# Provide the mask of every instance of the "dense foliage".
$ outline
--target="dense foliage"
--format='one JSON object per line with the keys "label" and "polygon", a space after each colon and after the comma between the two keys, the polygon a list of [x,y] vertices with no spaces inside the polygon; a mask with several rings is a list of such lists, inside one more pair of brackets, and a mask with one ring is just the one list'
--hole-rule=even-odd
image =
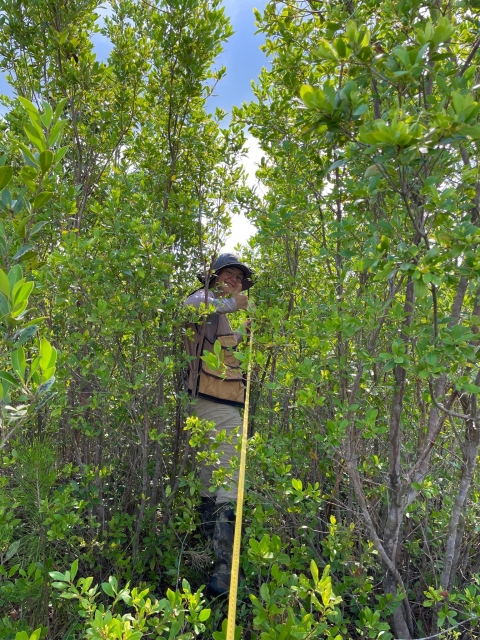
{"label": "dense foliage", "polygon": [[[0,169],[0,371],[2,472],[0,479],[0,637],[9,639],[68,638],[225,638],[225,600],[207,601],[204,592],[212,554],[198,534],[198,458],[205,455],[215,464],[215,441],[205,453],[209,426],[189,418],[184,383],[183,327],[189,315],[181,302],[194,287],[197,268],[207,269],[221,248],[231,213],[243,209],[259,230],[242,254],[255,269],[254,361],[242,565],[245,578],[238,597],[238,638],[365,638],[476,637],[480,626],[478,472],[480,372],[478,368],[480,195],[478,167],[480,18],[475,3],[412,0],[320,3],[315,0],[271,1],[256,19],[272,66],[257,79],[254,102],[236,107],[227,126],[224,112],[208,113],[207,100],[226,71],[212,69],[232,29],[218,0],[114,0],[101,30],[114,46],[107,62],[96,61],[91,36],[99,29],[97,0],[0,0],[0,62],[19,98],[3,98]],[[247,126],[265,153],[257,174],[267,188],[262,198],[246,187],[240,163]]]}

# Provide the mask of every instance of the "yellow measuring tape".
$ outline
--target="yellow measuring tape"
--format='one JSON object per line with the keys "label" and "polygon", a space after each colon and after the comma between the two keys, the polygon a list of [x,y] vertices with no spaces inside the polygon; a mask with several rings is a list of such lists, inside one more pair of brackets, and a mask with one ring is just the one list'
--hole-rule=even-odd
{"label": "yellow measuring tape", "polygon": [[229,598],[227,629],[226,640],[234,640],[235,636],[236,606],[237,602],[238,580],[240,565],[240,560],[241,538],[244,492],[246,463],[246,453],[248,434],[248,428],[249,406],[252,362],[253,336],[253,331],[251,329],[249,345],[249,361],[247,371],[247,381],[242,433],[238,487],[236,516],[234,540],[232,558],[232,565]]}

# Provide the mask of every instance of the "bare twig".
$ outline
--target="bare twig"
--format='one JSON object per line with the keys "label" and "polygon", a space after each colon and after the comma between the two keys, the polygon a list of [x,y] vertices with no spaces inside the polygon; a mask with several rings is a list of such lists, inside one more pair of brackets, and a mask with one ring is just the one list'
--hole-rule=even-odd
{"label": "bare twig", "polygon": [[461,419],[466,420],[470,418],[470,416],[463,414],[457,413],[448,409],[441,405],[435,397],[433,386],[431,379],[429,381],[429,388],[432,401],[435,406],[441,411],[451,417],[456,417]]}
{"label": "bare twig", "polygon": [[[472,616],[472,617],[458,623],[447,629],[444,629],[433,635],[428,636],[417,639],[420,640],[430,640],[434,638],[437,638],[442,635],[445,634],[458,627],[465,624],[470,621],[474,620],[478,620],[480,618],[477,616]],[[399,638],[394,638],[394,640],[403,640],[405,639]]]}
{"label": "bare twig", "polygon": [[467,58],[465,62],[460,69],[457,74],[457,76],[461,77],[465,72],[468,68],[472,60],[480,46],[480,38],[478,38],[474,44],[470,53]]}

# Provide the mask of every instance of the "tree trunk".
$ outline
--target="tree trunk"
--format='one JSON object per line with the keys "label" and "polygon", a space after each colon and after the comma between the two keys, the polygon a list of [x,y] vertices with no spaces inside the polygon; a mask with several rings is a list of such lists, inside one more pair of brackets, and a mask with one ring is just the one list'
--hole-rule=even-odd
{"label": "tree trunk", "polygon": [[[467,422],[464,441],[462,445],[462,471],[460,484],[449,521],[448,536],[445,551],[444,567],[441,576],[441,587],[449,591],[452,587],[459,555],[459,549],[461,542],[457,533],[474,475],[480,441],[480,428],[477,423],[480,417],[477,407],[476,396],[472,394],[471,403],[472,407],[471,414],[474,418]],[[477,374],[476,385],[480,383],[480,374]]]}

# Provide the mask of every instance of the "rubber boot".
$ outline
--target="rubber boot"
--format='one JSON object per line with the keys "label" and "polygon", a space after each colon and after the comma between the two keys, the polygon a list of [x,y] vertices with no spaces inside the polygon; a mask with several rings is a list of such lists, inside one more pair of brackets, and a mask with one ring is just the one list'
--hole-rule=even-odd
{"label": "rubber boot", "polygon": [[200,532],[203,537],[209,540],[213,538],[215,528],[216,514],[216,508],[217,510],[215,499],[208,497],[203,497],[202,495],[199,508],[200,520]]}
{"label": "rubber boot", "polygon": [[230,585],[235,524],[235,516],[232,503],[226,503],[219,506],[216,513],[216,518],[213,539],[213,548],[215,560],[214,571],[208,585],[208,591],[213,595],[219,595],[229,593]]}

